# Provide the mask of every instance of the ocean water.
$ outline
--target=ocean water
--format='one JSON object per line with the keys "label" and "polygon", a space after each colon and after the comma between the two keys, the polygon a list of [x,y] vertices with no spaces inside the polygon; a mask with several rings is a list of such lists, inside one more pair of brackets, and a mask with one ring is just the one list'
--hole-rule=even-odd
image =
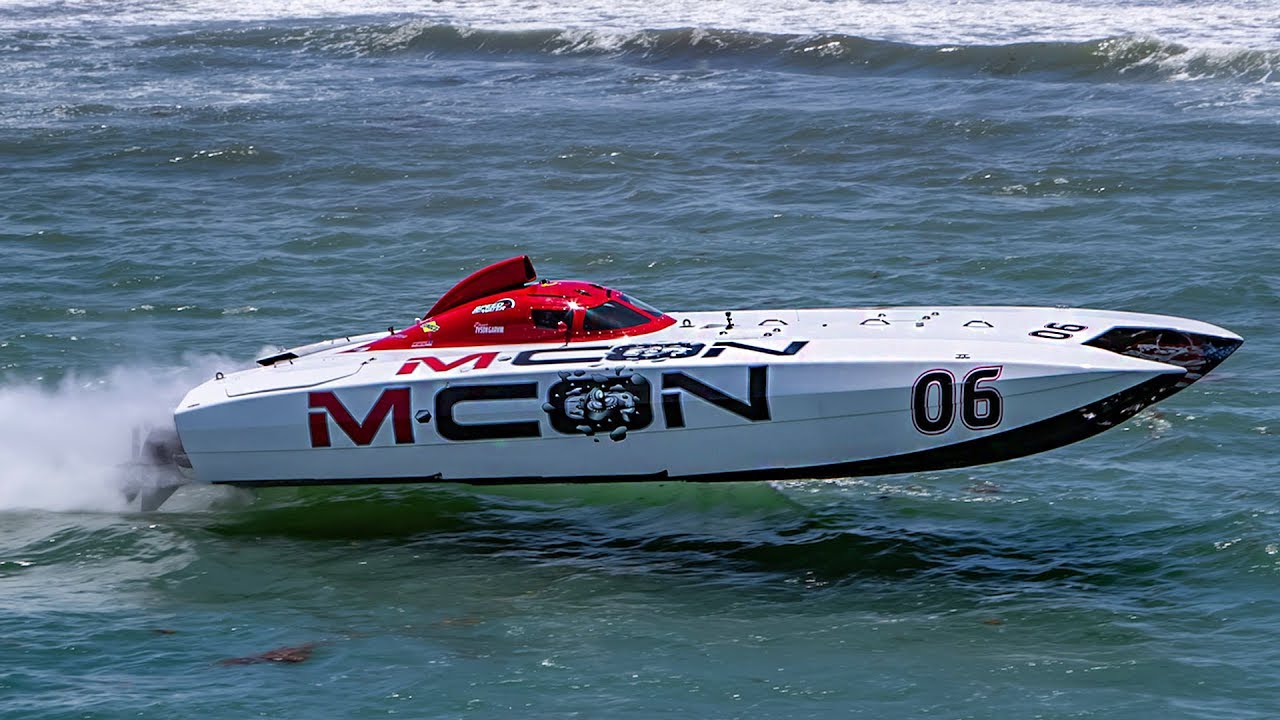
{"label": "ocean water", "polygon": [[[1,2],[0,17],[0,718],[474,717],[943,718],[1268,718],[1280,716],[1280,389],[1280,5],[1265,0],[1131,0],[566,2]],[[1068,304],[1183,315],[1225,325],[1248,343],[1212,376],[1117,429],[1075,446],[999,465],[918,475],[767,485],[528,488],[183,489],[157,514],[133,510],[118,489],[135,424],[162,421],[185,388],[271,348],[408,323],[467,271],[526,252],[545,275],[610,283],[669,310],[885,304]]]}

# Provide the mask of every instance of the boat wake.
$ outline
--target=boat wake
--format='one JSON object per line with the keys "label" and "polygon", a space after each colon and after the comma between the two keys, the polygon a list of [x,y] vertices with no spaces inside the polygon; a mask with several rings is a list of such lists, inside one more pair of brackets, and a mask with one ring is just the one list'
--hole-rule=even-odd
{"label": "boat wake", "polygon": [[172,425],[171,410],[192,383],[211,376],[216,369],[233,366],[226,358],[214,356],[190,356],[177,368],[122,366],[98,376],[69,376],[53,386],[35,382],[11,382],[0,385],[0,511],[19,510],[118,512],[132,507],[125,490],[132,481],[131,465],[138,446],[137,427]]}

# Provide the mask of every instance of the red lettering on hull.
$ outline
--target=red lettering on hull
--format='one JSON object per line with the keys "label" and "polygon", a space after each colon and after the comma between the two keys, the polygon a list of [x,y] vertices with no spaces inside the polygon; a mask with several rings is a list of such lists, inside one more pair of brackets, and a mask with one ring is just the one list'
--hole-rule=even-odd
{"label": "red lettering on hull", "polygon": [[312,392],[308,394],[310,442],[312,447],[331,447],[329,424],[330,419],[358,446],[370,445],[388,416],[392,416],[393,436],[396,444],[413,444],[415,439],[412,418],[411,395],[409,387],[384,389],[363,420],[359,422],[333,392]]}
{"label": "red lettering on hull", "polygon": [[446,362],[434,356],[413,357],[407,360],[395,374],[400,375],[412,374],[420,365],[424,364],[434,372],[444,372],[464,365],[468,363],[474,363],[474,369],[486,369],[497,358],[498,352],[487,352],[468,355],[450,362]]}

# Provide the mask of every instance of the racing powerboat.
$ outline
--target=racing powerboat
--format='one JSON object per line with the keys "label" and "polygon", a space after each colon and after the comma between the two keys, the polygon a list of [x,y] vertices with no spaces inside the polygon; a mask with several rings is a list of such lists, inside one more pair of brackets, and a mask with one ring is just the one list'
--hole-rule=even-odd
{"label": "racing powerboat", "polygon": [[[665,313],[627,294],[589,282],[539,280],[527,255],[482,268],[453,287],[418,321],[404,329],[336,338],[271,354],[250,369],[218,375],[189,392],[174,411],[175,435],[151,437],[146,452],[154,462],[182,466],[199,482],[248,486],[447,482],[484,484],[807,479],[915,472],[991,463],[1056,448],[1100,433],[1200,379],[1241,346],[1242,338],[1215,325],[1175,317],[1063,307],[893,307]],[[144,498],[144,505],[159,506],[173,489],[164,487]]]}

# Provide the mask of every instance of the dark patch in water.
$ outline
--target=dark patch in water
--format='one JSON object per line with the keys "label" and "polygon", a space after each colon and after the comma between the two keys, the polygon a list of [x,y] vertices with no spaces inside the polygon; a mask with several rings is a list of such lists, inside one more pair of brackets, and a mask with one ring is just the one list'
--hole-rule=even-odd
{"label": "dark patch in water", "polygon": [[256,655],[223,659],[218,663],[224,666],[256,664],[261,663],[301,663],[310,659],[318,643],[312,642],[297,646],[288,646],[272,649]]}

